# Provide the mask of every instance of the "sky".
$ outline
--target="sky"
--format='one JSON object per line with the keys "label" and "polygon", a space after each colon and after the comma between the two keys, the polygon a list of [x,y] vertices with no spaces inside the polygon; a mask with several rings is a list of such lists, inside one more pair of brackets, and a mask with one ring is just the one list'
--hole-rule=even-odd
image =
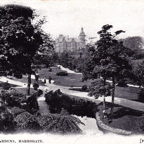
{"label": "sky", "polygon": [[127,31],[119,37],[136,36],[140,36],[144,37],[144,0],[0,0],[0,5],[9,4],[18,4],[26,6],[28,6],[35,9],[36,11],[40,16],[41,17],[45,16],[47,21],[43,26],[43,29],[48,33],[54,38],[58,37],[60,33],[61,34],[71,37],[78,37],[78,36],[80,32],[82,26],[83,28],[87,38],[94,37],[98,37],[97,33],[101,28],[104,24],[109,24],[113,25],[113,32],[117,30],[122,30]]}

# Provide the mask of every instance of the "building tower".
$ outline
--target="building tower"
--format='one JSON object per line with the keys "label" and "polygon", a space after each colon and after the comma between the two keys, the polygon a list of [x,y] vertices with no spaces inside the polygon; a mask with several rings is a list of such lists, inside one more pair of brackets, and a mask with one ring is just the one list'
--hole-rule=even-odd
{"label": "building tower", "polygon": [[81,48],[85,48],[85,36],[86,36],[84,32],[83,28],[81,28],[81,33],[80,31],[79,39],[81,43]]}

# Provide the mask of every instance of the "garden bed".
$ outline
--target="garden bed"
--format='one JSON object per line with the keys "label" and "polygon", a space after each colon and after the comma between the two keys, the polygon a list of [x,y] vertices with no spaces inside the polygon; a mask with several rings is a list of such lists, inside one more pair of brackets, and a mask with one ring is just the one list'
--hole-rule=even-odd
{"label": "garden bed", "polygon": [[[108,126],[113,128],[120,129],[128,131],[132,131],[132,134],[143,134],[144,132],[144,113],[139,111],[134,110],[124,107],[118,105],[114,105],[114,111],[112,121],[109,121],[108,117],[104,118],[103,117],[103,112],[102,114],[103,108],[102,104],[98,106],[100,118],[103,123],[104,124]],[[110,114],[110,110],[111,104],[109,103],[107,103],[107,106],[106,111],[108,115]]]}

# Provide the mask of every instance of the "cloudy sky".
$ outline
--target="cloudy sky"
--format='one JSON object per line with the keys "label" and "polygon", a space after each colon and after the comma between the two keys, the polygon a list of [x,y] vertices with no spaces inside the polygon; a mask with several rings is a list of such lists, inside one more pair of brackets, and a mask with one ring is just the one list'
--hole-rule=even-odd
{"label": "cloudy sky", "polygon": [[121,37],[132,36],[143,36],[144,38],[144,0],[14,0],[16,1],[10,0],[0,0],[0,4],[2,5],[10,3],[13,4],[19,4],[32,7],[32,8],[36,9],[37,13],[42,17],[42,16],[46,16],[47,22],[43,27],[46,32],[50,33],[53,37],[57,37],[59,34],[68,35],[71,37],[76,37],[79,35],[81,27],[83,27],[87,37],[96,37],[97,35],[97,31],[99,31],[104,24],[112,24],[114,28],[113,27],[113,31],[121,29],[125,31],[126,31],[126,33],[121,35]]}

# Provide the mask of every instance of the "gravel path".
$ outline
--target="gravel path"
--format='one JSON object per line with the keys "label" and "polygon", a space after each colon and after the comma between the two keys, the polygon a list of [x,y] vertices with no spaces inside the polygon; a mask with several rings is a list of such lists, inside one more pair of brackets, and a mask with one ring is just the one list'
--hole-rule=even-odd
{"label": "gravel path", "polygon": [[49,112],[50,114],[49,109],[49,108],[45,101],[44,95],[43,95],[36,100],[38,100],[39,110],[41,115],[47,115]]}

